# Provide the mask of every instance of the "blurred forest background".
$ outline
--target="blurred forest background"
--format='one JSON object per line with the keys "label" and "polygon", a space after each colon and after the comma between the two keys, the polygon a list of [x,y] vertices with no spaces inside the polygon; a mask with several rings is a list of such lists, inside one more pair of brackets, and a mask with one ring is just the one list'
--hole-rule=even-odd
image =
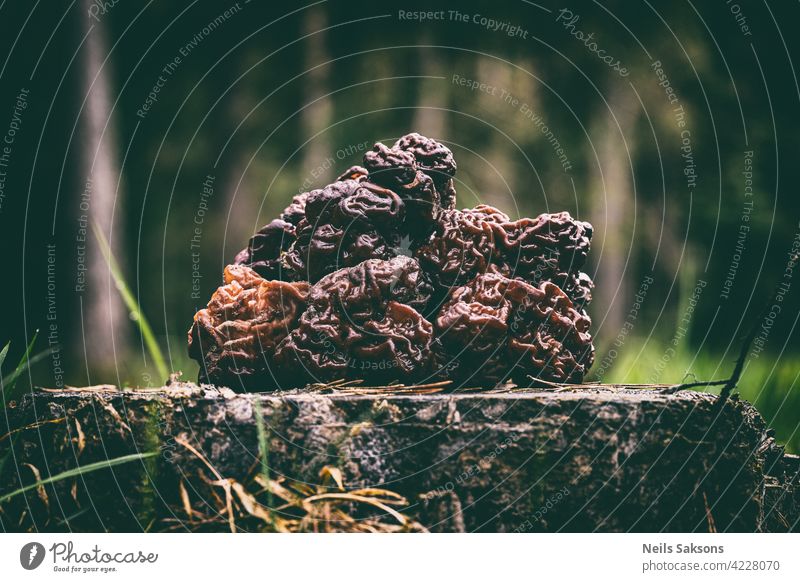
{"label": "blurred forest background", "polygon": [[[5,280],[0,342],[12,341],[9,362],[16,361],[39,329],[33,353],[49,350],[32,368],[27,381],[46,386],[112,383],[127,386],[159,385],[163,382],[144,345],[139,327],[120,297],[90,225],[99,224],[166,357],[168,367],[193,380],[198,368],[186,356],[186,333],[192,317],[219,284],[223,268],[257,228],[275,216],[295,193],[321,186],[359,159],[373,143],[416,131],[444,141],[457,155],[459,207],[491,203],[515,217],[565,209],[596,227],[588,270],[598,284],[591,310],[598,352],[590,380],[609,382],[672,382],[719,379],[729,376],[744,336],[755,322],[761,327],[740,386],[792,449],[800,449],[800,359],[798,333],[800,274],[790,257],[800,237],[798,81],[792,60],[798,57],[798,3],[736,2],[527,2],[397,3],[320,1],[312,3],[78,0],[68,3],[0,2],[0,133],[11,139],[0,160],[0,226]],[[439,17],[422,21],[407,12],[442,11]],[[781,283],[780,299],[770,298]]]}

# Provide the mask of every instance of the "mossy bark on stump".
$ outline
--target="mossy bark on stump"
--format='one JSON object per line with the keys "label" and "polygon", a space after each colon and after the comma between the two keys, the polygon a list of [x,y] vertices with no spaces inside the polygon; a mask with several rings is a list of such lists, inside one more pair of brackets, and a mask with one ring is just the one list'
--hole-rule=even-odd
{"label": "mossy bark on stump", "polygon": [[750,404],[733,399],[717,411],[713,395],[690,392],[667,396],[655,390],[587,386],[565,391],[518,391],[482,394],[378,395],[299,393],[237,395],[227,390],[179,382],[163,389],[123,391],[107,390],[38,391],[7,412],[0,454],[12,453],[3,470],[0,495],[34,481],[34,467],[43,479],[79,465],[139,452],[158,452],[155,456],[33,490],[4,504],[0,516],[4,530],[138,531],[159,529],[163,521],[184,519],[178,480],[197,472],[198,458],[176,441],[190,442],[223,477],[242,480],[259,464],[255,398],[267,428],[270,472],[294,481],[317,484],[322,466],[339,467],[348,487],[378,486],[404,495],[411,503],[403,511],[432,531],[743,531],[790,531],[797,528],[800,505],[797,457],[785,454],[772,440],[761,417]]}

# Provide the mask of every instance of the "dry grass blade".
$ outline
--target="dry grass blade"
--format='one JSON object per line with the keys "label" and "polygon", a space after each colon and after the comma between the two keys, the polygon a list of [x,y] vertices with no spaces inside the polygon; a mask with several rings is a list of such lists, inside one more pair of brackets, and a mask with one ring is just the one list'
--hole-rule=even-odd
{"label": "dry grass blade", "polygon": [[363,380],[338,380],[327,384],[312,384],[308,388],[312,390],[326,392],[334,392],[338,394],[353,395],[429,394],[441,392],[451,385],[452,381],[448,380],[427,384],[413,385],[393,384],[385,386],[362,386]]}
{"label": "dry grass blade", "polygon": [[49,499],[44,486],[42,483],[41,474],[37,467],[29,463],[25,463],[22,465],[29,468],[32,472],[35,478],[36,482],[36,488],[37,494],[40,499],[44,504],[45,508],[49,509]]}
{"label": "dry grass blade", "polygon": [[244,509],[248,514],[262,521],[276,531],[282,533],[287,533],[291,531],[285,524],[284,520],[280,518],[276,518],[271,510],[257,501],[256,497],[248,492],[243,485],[234,481],[231,484],[233,490],[236,494]]}
{"label": "dry grass blade", "polygon": [[225,512],[227,516],[228,524],[231,533],[236,533],[237,531],[234,512],[234,502],[232,492],[232,486],[234,481],[228,479],[224,479],[213,483],[222,488],[225,494]]}
{"label": "dry grass blade", "polygon": [[387,513],[396,519],[401,525],[407,525],[408,518],[386,504],[372,497],[361,495],[356,495],[352,493],[324,493],[318,495],[312,496],[303,500],[305,504],[311,504],[320,501],[335,500],[369,504]]}
{"label": "dry grass blade", "polygon": [[120,390],[117,386],[110,384],[99,384],[90,386],[78,387],[68,385],[63,388],[57,389],[38,387],[36,391],[47,392],[54,392],[58,393],[65,392],[119,392]]}
{"label": "dry grass blade", "polygon": [[119,413],[110,402],[108,402],[101,398],[99,398],[98,401],[101,405],[112,417],[119,425],[119,426],[125,430],[130,434],[133,435],[133,432],[129,425],[125,422]]}
{"label": "dry grass blade", "polygon": [[0,437],[0,442],[8,438],[17,433],[23,432],[28,430],[37,429],[45,425],[50,424],[54,424],[64,422],[66,421],[66,417],[62,417],[60,418],[52,419],[41,421],[36,422],[13,430],[1,436]]}
{"label": "dry grass blade", "polygon": [[217,478],[216,482],[210,482],[224,489],[225,495],[225,512],[227,516],[230,530],[233,534],[237,531],[236,526],[233,508],[233,499],[231,491],[232,480],[223,478],[220,474],[206,458],[206,457],[181,436],[175,437],[175,442],[183,446],[204,463],[204,464]]}
{"label": "dry grass blade", "polygon": [[354,495],[379,498],[384,503],[398,505],[408,505],[407,499],[401,495],[395,492],[383,489],[373,488],[364,488],[366,489],[361,489],[350,491]]}
{"label": "dry grass blade", "polygon": [[554,382],[530,376],[528,377],[534,385],[543,385],[552,388],[564,390],[565,389],[571,389],[576,387],[580,385],[573,385],[562,383]]}
{"label": "dry grass blade", "polygon": [[707,493],[703,492],[703,498],[708,528],[709,533],[717,533],[715,522],[708,503]]}
{"label": "dry grass blade", "polygon": [[[393,507],[407,506],[408,502],[402,495],[378,488],[365,488],[347,491],[341,468],[324,466],[319,473],[320,484],[315,486],[281,477],[272,480],[264,471],[258,472],[244,483],[222,476],[203,453],[188,442],[183,434],[174,440],[189,451],[214,478],[208,478],[202,469],[198,470],[199,487],[207,486],[204,501],[216,510],[217,516],[193,521],[192,527],[214,530],[219,529],[223,516],[230,531],[254,529],[274,532],[335,531],[354,532],[369,531],[384,532],[407,531],[427,531],[424,527],[401,513]],[[179,486],[183,511],[191,519],[202,514],[193,508],[185,485],[181,482]],[[225,492],[223,498],[216,494],[220,488]],[[176,529],[175,525],[169,521],[168,529]]]}
{"label": "dry grass blade", "polygon": [[359,379],[353,380],[339,379],[326,383],[314,383],[307,386],[307,389],[318,391],[330,390],[340,388],[356,386],[364,382]]}
{"label": "dry grass blade", "polygon": [[342,473],[340,469],[336,467],[326,466],[320,471],[320,477],[323,485],[325,485],[332,480],[340,491],[345,491]]}
{"label": "dry grass blade", "polygon": [[81,454],[85,448],[86,444],[86,439],[80,423],[78,419],[74,418],[77,437],[76,436],[77,452],[77,457]]}
{"label": "dry grass blade", "polygon": [[202,461],[205,466],[214,474],[218,481],[222,481],[223,478],[220,474],[206,458],[206,457],[193,446],[181,435],[175,438],[175,442],[186,448],[188,450],[195,456]]}
{"label": "dry grass blade", "polygon": [[192,509],[191,502],[189,497],[188,492],[184,484],[184,480],[182,478],[179,482],[179,492],[184,509],[190,522],[194,520],[194,510]]}
{"label": "dry grass blade", "polygon": [[[211,487],[207,499],[215,502],[218,518],[197,519],[191,524],[196,528],[209,528],[215,531],[221,524],[219,518],[225,517],[229,529],[234,530],[238,519],[242,530],[251,527],[264,531],[283,532],[379,532],[428,531],[423,527],[398,511],[393,507],[408,506],[408,501],[401,495],[384,489],[368,488],[347,491],[340,468],[327,466],[320,471],[321,484],[315,487],[283,478],[267,480],[261,472],[253,476],[250,487],[233,479],[226,478],[208,479],[201,470],[199,475],[202,482]],[[201,515],[191,505],[185,486],[181,483],[181,495],[184,513],[191,516]],[[219,475],[204,456],[181,437],[180,442],[213,473]],[[279,501],[274,506],[263,503],[266,498]],[[213,492],[222,488],[225,492],[224,499]],[[174,523],[166,521],[169,530],[178,528]]]}
{"label": "dry grass blade", "polygon": [[272,480],[266,483],[261,475],[257,475],[254,479],[261,486],[265,492],[267,489],[271,490],[272,494],[283,500],[287,505],[283,506],[283,508],[294,505],[298,505],[301,503],[302,497],[294,493],[290,490],[282,486],[279,482]]}

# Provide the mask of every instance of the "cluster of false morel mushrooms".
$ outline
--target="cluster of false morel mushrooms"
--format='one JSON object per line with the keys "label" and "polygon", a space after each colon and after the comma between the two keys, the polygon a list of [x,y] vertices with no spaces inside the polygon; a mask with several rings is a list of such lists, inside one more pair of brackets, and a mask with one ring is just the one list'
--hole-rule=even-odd
{"label": "cluster of false morel mushrooms", "polygon": [[224,270],[224,284],[215,291],[206,308],[196,313],[189,335],[189,353],[200,365],[200,380],[241,390],[265,390],[344,380],[362,380],[365,385],[414,384],[451,379],[454,386],[492,387],[506,381],[527,386],[536,381],[580,383],[595,357],[585,308],[591,298],[592,280],[583,272],[593,228],[563,212],[516,220],[488,205],[457,211],[454,181],[457,166],[451,150],[434,140],[412,132],[388,147],[379,142],[364,156],[363,165],[350,168],[329,186],[296,196],[280,216],[254,234],[247,245]]}

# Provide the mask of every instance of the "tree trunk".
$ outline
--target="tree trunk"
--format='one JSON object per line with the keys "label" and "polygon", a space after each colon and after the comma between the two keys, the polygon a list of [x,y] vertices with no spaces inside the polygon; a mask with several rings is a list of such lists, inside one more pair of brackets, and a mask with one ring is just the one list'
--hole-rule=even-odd
{"label": "tree trunk", "polygon": [[[317,484],[323,466],[339,467],[347,487],[380,487],[399,493],[411,502],[404,512],[432,531],[649,531],[790,531],[797,528],[800,505],[797,457],[785,454],[768,435],[764,421],[751,405],[736,400],[727,402],[715,420],[713,395],[685,392],[670,397],[653,390],[590,386],[562,392],[528,391],[475,394],[391,395],[298,393],[237,395],[228,390],[178,383],[162,390],[118,391],[110,388],[36,393],[11,410],[13,437],[0,439],[0,456],[15,442],[13,462],[6,463],[3,493],[32,482],[36,470],[45,478],[76,466],[144,451],[158,451],[157,456],[89,474],[19,496],[2,505],[1,519],[4,529],[137,531],[162,529],[171,520],[187,520],[186,503],[211,503],[190,484],[207,467],[182,442],[190,443],[222,477],[244,483],[258,464],[259,440],[255,416],[258,400],[267,431],[270,473],[291,482]],[[215,527],[224,531],[229,525],[224,519]]]}
{"label": "tree trunk", "polygon": [[[439,140],[447,141],[446,115],[444,110],[448,104],[448,97],[449,83],[436,79],[425,78],[417,80],[417,102],[410,131],[420,132]],[[416,49],[419,61],[419,74],[428,77],[440,76],[447,68],[437,51],[431,49],[428,45],[434,44],[428,35],[425,35]]]}
{"label": "tree trunk", "polygon": [[[125,261],[121,250],[124,246],[124,228],[118,217],[123,215],[124,209],[121,186],[116,129],[112,113],[112,93],[109,61],[105,61],[107,54],[106,25],[102,19],[96,22],[88,16],[84,16],[87,38],[83,51],[85,100],[82,113],[84,143],[83,150],[84,200],[88,200],[88,229],[91,234],[93,224],[98,226],[108,240],[113,254],[124,267]],[[83,325],[77,329],[74,345],[84,345],[91,351],[93,361],[114,363],[109,371],[116,371],[116,363],[127,361],[130,355],[130,320],[99,246],[93,238],[88,243],[86,299],[82,305]],[[84,13],[89,14],[93,1],[84,0]],[[76,195],[75,207],[82,201]],[[79,361],[85,357],[81,354]]]}
{"label": "tree trunk", "polygon": [[[330,59],[326,44],[327,33],[323,30],[328,26],[326,10],[318,5],[308,10],[304,19],[302,34],[309,36],[303,41],[306,48],[305,57],[306,72],[303,79],[308,106],[301,111],[301,128],[303,138],[311,140],[304,147],[304,166],[301,172],[306,175],[318,168],[325,168],[317,178],[318,182],[314,187],[322,187],[333,179],[343,169],[336,166],[327,168],[326,160],[336,148],[332,148],[328,131],[332,118],[332,100],[325,96],[329,91],[329,77],[332,64],[322,65]],[[336,146],[343,147],[343,143]]]}
{"label": "tree trunk", "polygon": [[600,323],[602,330],[607,330],[604,340],[609,342],[622,327],[630,305],[631,293],[625,282],[632,278],[625,273],[632,263],[628,259],[633,253],[632,226],[634,222],[635,201],[632,164],[635,159],[635,127],[641,108],[634,92],[626,83],[615,83],[609,91],[608,104],[598,114],[599,118],[593,128],[593,135],[597,135],[597,160],[593,151],[589,150],[588,155],[593,172],[590,184],[594,185],[590,203],[591,222],[598,228],[594,234],[595,248],[600,248],[602,258],[595,279],[595,305],[609,306],[605,314],[596,309],[593,319]]}

